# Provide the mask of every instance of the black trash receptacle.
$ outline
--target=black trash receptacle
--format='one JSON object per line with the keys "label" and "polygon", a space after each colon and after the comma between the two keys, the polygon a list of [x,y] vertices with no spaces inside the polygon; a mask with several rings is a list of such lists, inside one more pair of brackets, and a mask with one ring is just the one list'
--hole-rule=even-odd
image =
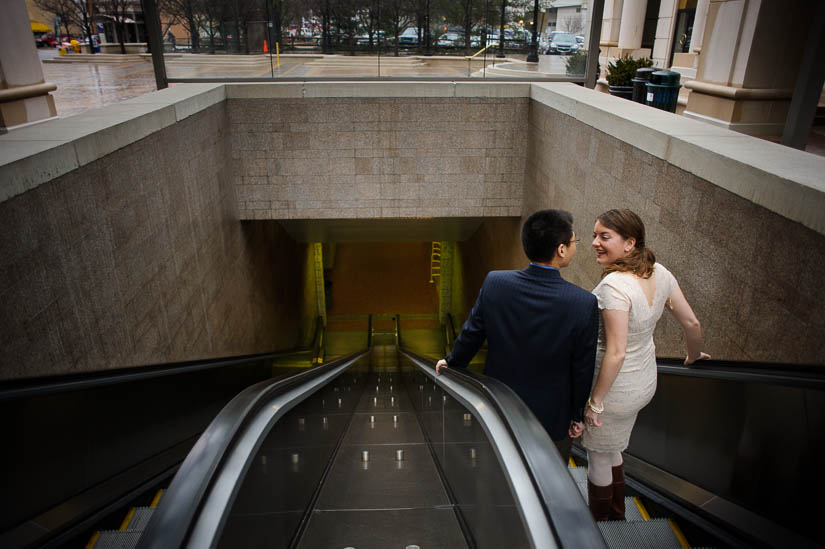
{"label": "black trash receptacle", "polygon": [[646,85],[647,94],[646,97],[646,104],[653,107],[675,113],[678,97],[678,93],[681,86],[680,81],[681,75],[677,72],[665,70],[652,72],[650,81]]}
{"label": "black trash receptacle", "polygon": [[645,104],[646,98],[646,84],[650,81],[651,75],[656,69],[649,67],[643,67],[636,70],[636,76],[632,79],[633,87],[632,101]]}

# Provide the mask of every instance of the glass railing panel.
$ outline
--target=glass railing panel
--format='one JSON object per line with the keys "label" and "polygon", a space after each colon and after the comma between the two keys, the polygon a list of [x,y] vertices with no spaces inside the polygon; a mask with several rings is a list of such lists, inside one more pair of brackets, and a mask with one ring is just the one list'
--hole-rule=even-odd
{"label": "glass railing panel", "polygon": [[431,443],[445,481],[469,534],[477,547],[524,547],[530,545],[520,513],[513,498],[512,491],[495,450],[491,444],[483,427],[470,410],[435,384],[430,378],[421,372],[408,369],[412,363],[406,358],[401,359],[406,372],[405,378],[413,403],[419,415],[422,427]]}
{"label": "glass railing panel", "polygon": [[311,502],[331,458],[361,396],[364,380],[363,369],[369,364],[366,357],[284,415],[271,429],[252,460],[234,501],[219,541],[219,547],[237,547],[241,541],[244,546],[288,546]]}
{"label": "glass railing panel", "polygon": [[[306,78],[447,78],[584,79],[591,21],[592,1],[564,7],[555,7],[547,0],[533,2],[479,1],[420,2],[412,3],[396,0],[382,0],[365,3],[343,2],[332,3],[324,0],[318,4],[290,4],[283,14],[272,3],[248,2],[239,13],[232,3],[182,3],[194,8],[195,13],[176,13],[173,5],[164,6],[167,18],[175,17],[183,23],[165,31],[164,39],[167,76],[171,79]],[[539,8],[534,33],[534,6]]]}

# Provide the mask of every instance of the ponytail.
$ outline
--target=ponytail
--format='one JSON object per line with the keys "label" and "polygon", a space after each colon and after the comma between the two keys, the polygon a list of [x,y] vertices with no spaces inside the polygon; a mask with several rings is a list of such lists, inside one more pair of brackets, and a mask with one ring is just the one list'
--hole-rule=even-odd
{"label": "ponytail", "polygon": [[656,261],[654,253],[650,248],[644,247],[640,247],[637,245],[628,255],[607,266],[602,273],[602,278],[612,272],[630,272],[637,276],[647,279],[653,274],[653,268]]}

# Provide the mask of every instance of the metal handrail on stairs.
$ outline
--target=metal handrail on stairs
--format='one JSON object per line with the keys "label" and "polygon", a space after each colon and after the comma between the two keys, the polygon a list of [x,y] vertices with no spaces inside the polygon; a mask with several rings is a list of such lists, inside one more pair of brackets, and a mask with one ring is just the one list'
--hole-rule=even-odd
{"label": "metal handrail on stairs", "polygon": [[483,53],[490,48],[498,46],[498,42],[492,42],[486,46],[478,51],[474,54],[470,56],[465,56],[468,62],[468,66],[467,77],[471,76],[471,62],[474,58]]}

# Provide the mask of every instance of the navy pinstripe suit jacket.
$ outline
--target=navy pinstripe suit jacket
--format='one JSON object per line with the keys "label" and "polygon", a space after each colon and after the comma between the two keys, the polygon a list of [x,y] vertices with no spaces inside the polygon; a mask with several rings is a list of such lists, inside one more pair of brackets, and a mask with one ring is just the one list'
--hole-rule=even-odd
{"label": "navy pinstripe suit jacket", "polygon": [[581,420],[583,408],[590,393],[594,371],[598,325],[598,305],[594,295],[562,278],[558,270],[531,265],[523,270],[490,272],[485,279],[469,318],[465,323],[447,360],[450,367],[466,367],[486,339],[489,343],[484,373],[503,382],[513,389],[538,418],[554,441],[566,437],[571,419]]}

